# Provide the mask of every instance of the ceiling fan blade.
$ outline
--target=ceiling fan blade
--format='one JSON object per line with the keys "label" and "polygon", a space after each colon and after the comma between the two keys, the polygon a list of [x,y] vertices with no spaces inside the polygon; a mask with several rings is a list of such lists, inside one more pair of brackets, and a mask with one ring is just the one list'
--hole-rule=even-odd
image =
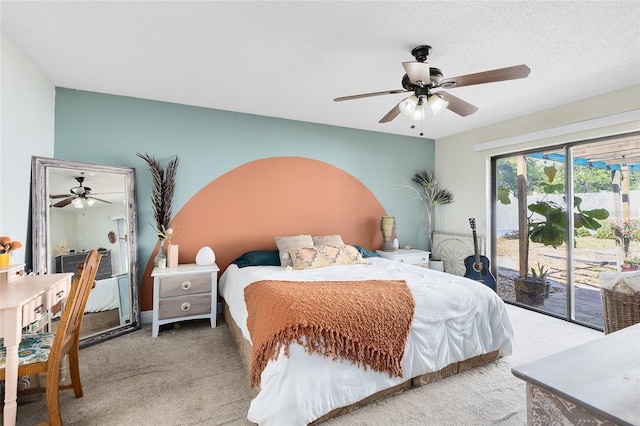
{"label": "ceiling fan blade", "polygon": [[363,94],[353,95],[335,98],[334,101],[338,102],[341,101],[357,99],[376,96],[392,94],[403,93],[407,92],[407,90],[401,89],[391,90],[387,91],[375,92]]}
{"label": "ceiling fan blade", "polygon": [[444,79],[439,83],[439,87],[448,88],[460,87],[509,80],[525,78],[530,74],[530,68],[523,64],[520,65],[465,75]]}
{"label": "ceiling fan blade", "polygon": [[379,123],[384,123],[389,122],[396,118],[401,112],[401,111],[398,104],[387,113],[384,117],[379,120]]}
{"label": "ceiling fan blade", "polygon": [[453,112],[463,117],[470,115],[476,112],[478,109],[477,107],[455,96],[443,91],[436,92],[436,94],[442,97],[445,101],[449,102],[447,108]]}
{"label": "ceiling fan blade", "polygon": [[88,193],[85,195],[93,197],[95,195],[108,195],[117,194],[121,194],[125,193],[121,191],[118,191],[114,192],[94,192]]}
{"label": "ceiling fan blade", "polygon": [[415,85],[419,82],[423,82],[425,86],[429,84],[431,79],[430,73],[430,69],[429,65],[425,62],[403,62],[402,64],[411,82]]}
{"label": "ceiling fan blade", "polygon": [[69,197],[69,194],[59,194],[55,195],[49,195],[49,198],[54,199],[60,198],[64,198]]}
{"label": "ceiling fan blade", "polygon": [[110,201],[109,201],[102,199],[91,196],[89,197],[87,197],[93,199],[97,201],[99,201],[110,204],[114,204]]}
{"label": "ceiling fan blade", "polygon": [[69,197],[55,204],[53,204],[53,207],[60,207],[58,208],[64,207],[70,204],[75,197]]}

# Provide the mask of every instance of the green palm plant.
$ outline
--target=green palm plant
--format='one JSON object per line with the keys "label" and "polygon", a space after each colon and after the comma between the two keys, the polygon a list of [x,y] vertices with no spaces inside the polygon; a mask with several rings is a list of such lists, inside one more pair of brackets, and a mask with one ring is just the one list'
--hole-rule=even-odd
{"label": "green palm plant", "polygon": [[433,224],[432,217],[435,206],[450,204],[454,201],[454,196],[449,190],[440,188],[433,172],[429,172],[424,169],[414,174],[412,181],[420,185],[422,190],[417,192],[419,198],[426,208],[426,221],[424,221],[424,226],[429,242],[430,250],[433,246],[433,233],[432,226]]}

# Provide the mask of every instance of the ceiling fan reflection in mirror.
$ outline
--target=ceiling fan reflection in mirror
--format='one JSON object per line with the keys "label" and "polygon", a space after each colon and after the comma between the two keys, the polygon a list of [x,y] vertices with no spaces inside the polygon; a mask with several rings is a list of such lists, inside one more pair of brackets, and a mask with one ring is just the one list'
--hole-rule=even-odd
{"label": "ceiling fan reflection in mirror", "polygon": [[92,193],[92,188],[83,185],[85,176],[78,176],[74,178],[78,182],[79,186],[73,187],[69,190],[69,194],[65,194],[49,195],[50,199],[57,199],[64,198],[51,206],[53,207],[62,208],[70,204],[79,209],[84,207],[85,203],[89,206],[93,206],[97,201],[105,203],[112,204],[112,202],[110,201],[95,197],[99,193]]}
{"label": "ceiling fan reflection in mirror", "polygon": [[[447,109],[463,117],[470,115],[477,111],[477,107],[445,91],[435,89],[450,89],[467,86],[495,82],[525,78],[529,75],[530,69],[524,64],[454,77],[444,78],[442,71],[437,68],[429,66],[426,60],[431,51],[431,46],[423,45],[414,48],[411,52],[416,61],[404,62],[402,64],[406,72],[402,79],[402,89],[391,90],[346,96],[335,98],[336,102],[390,94],[413,92],[411,96],[402,100],[380,119],[378,123],[388,123],[402,113],[406,115],[413,121],[421,121],[426,118],[427,108],[435,115]],[[424,136],[421,131],[420,136]]]}

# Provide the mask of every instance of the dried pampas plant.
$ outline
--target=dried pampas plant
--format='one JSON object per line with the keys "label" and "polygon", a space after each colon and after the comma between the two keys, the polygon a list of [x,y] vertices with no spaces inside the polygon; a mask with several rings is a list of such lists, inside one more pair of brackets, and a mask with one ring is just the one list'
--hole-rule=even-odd
{"label": "dried pampas plant", "polygon": [[179,160],[177,156],[172,157],[167,164],[166,170],[152,155],[137,153],[136,155],[147,162],[152,176],[152,191],[151,200],[154,214],[155,228],[159,238],[165,238],[166,230],[170,228],[170,224],[172,212],[172,204],[175,187],[175,182],[178,164]]}

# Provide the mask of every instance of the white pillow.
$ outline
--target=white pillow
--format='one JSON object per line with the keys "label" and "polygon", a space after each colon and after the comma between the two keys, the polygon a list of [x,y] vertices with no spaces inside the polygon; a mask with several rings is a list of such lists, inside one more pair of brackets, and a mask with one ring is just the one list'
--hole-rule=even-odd
{"label": "white pillow", "polygon": [[305,247],[313,247],[314,243],[310,234],[303,234],[295,236],[275,236],[275,242],[279,251],[280,263],[282,267],[293,266],[292,260],[288,251],[293,248],[293,249]]}
{"label": "white pillow", "polygon": [[344,243],[340,235],[329,235],[325,236],[312,236],[314,246],[329,245],[341,246],[345,244]]}

